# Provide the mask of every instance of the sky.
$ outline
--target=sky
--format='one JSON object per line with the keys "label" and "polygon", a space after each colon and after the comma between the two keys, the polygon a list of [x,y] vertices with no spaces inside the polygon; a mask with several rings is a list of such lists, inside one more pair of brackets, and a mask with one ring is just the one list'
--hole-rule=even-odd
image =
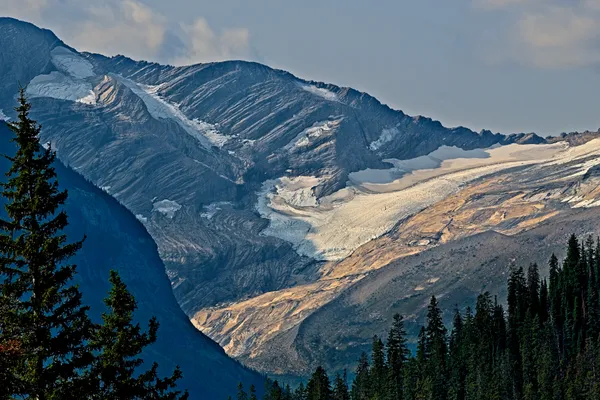
{"label": "sky", "polygon": [[475,130],[488,129],[501,133],[534,132],[543,135],[600,128],[600,0],[218,0],[0,0],[0,15],[16,17],[52,30],[66,43],[78,49],[111,55],[122,54],[135,58],[176,65],[232,59],[252,60],[289,71],[302,78],[349,86],[377,97],[381,102],[412,115],[423,115],[439,120],[446,126],[465,126]]}

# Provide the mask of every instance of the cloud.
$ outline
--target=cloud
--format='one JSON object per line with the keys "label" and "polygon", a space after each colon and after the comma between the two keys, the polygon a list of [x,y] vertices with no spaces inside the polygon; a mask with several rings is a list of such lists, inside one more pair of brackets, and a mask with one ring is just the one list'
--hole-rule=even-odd
{"label": "cloud", "polygon": [[174,64],[191,64],[201,62],[230,59],[246,53],[249,47],[249,31],[244,28],[229,29],[222,32],[220,35],[214,32],[204,18],[197,18],[193,24],[189,25],[181,25],[182,32],[184,32],[188,42],[188,50],[187,54],[174,60]]}
{"label": "cloud", "polygon": [[3,0],[0,5],[0,15],[8,15],[35,23],[42,27],[50,28],[66,43],[78,49],[110,55],[123,54],[135,59],[143,59],[177,65],[246,57],[249,46],[249,33],[247,29],[241,28],[228,29],[218,33],[213,30],[204,18],[198,18],[190,25],[174,23],[139,0],[105,0],[101,2],[93,2],[85,0]]}
{"label": "cloud", "polygon": [[530,4],[536,0],[473,0],[473,5],[480,8],[489,9],[499,9],[511,6]]}
{"label": "cloud", "polygon": [[[474,0],[481,5],[488,4],[488,10],[502,8],[509,13],[509,21],[513,22],[506,27],[503,40],[498,42],[491,49],[488,59],[497,62],[510,61],[540,68],[567,68],[593,66],[600,64],[600,0]],[[496,6],[491,7],[492,3]]]}

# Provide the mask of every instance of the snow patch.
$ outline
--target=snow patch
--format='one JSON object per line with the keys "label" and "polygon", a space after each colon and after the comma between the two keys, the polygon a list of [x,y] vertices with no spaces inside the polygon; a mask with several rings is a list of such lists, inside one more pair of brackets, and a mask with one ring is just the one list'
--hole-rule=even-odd
{"label": "snow patch", "polygon": [[5,115],[2,109],[0,109],[0,121],[9,121],[10,118]]}
{"label": "snow patch", "polygon": [[406,160],[388,159],[382,161],[392,164],[394,168],[386,169],[367,169],[350,173],[348,178],[354,183],[359,184],[366,183],[383,184],[392,182],[413,171],[438,168],[442,165],[444,161],[452,160],[471,159],[486,159],[490,157],[489,149],[484,149],[464,150],[455,146],[440,146],[439,148],[427,155]]}
{"label": "snow patch", "polygon": [[148,222],[148,219],[141,214],[136,214],[135,216],[140,222],[144,223],[144,224]]}
{"label": "snow patch", "polygon": [[111,188],[111,186],[102,186],[99,188],[107,193],[109,193],[109,191]]}
{"label": "snow patch", "polygon": [[338,95],[333,92],[324,88],[320,88],[316,86],[312,85],[301,85],[301,88],[306,91],[323,98],[329,101],[339,101]]}
{"label": "snow patch", "polygon": [[231,205],[231,202],[224,201],[226,202],[220,202],[212,203],[206,206],[204,206],[205,212],[200,214],[201,216],[202,217],[210,220],[218,211],[222,210],[222,207],[227,205]]}
{"label": "snow patch", "polygon": [[46,75],[39,75],[32,79],[26,88],[26,92],[31,98],[40,97],[48,97],[63,100],[67,100],[92,105],[96,104],[96,96],[92,89],[92,85],[87,82],[73,79],[59,72],[54,71]]}
{"label": "snow patch", "polygon": [[216,126],[207,122],[197,119],[190,120],[176,105],[169,102],[158,95],[161,86],[150,86],[138,84],[121,76],[116,76],[116,78],[126,85],[130,89],[143,101],[147,108],[149,113],[156,119],[169,119],[173,120],[191,136],[195,138],[201,145],[207,149],[214,145],[220,148],[231,138],[229,136],[223,135],[219,132]]}
{"label": "snow patch", "polygon": [[171,219],[174,217],[175,213],[183,207],[181,205],[174,201],[166,199],[159,201],[153,203],[153,212],[158,212],[162,214]]}
{"label": "snow patch", "polygon": [[311,144],[311,142],[320,137],[331,132],[339,127],[339,123],[343,120],[339,119],[337,120],[327,121],[323,121],[315,123],[312,127],[308,128],[303,131],[289,144],[284,147],[288,150],[300,147],[305,147]]}
{"label": "snow patch", "polygon": [[76,79],[83,79],[91,77],[95,75],[93,67],[91,63],[81,56],[61,46],[54,48],[51,52],[51,59],[56,68]]}
{"label": "snow patch", "polygon": [[378,139],[372,142],[369,147],[371,151],[375,151],[380,149],[384,145],[392,141],[394,137],[399,134],[398,128],[395,127],[391,128],[387,128],[383,129]]}

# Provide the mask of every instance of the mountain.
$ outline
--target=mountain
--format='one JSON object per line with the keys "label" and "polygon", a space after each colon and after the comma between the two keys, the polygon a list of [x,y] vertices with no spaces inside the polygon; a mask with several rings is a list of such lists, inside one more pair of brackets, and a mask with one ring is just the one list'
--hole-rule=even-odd
{"label": "mountain", "polygon": [[[192,399],[218,399],[233,395],[238,382],[253,383],[262,389],[262,378],[257,374],[249,371],[227,356],[217,344],[195,329],[179,307],[174,297],[155,244],[141,223],[122,205],[69,168],[57,162],[56,169],[61,187],[68,190],[69,196],[65,207],[70,223],[66,231],[69,239],[74,241],[87,236],[83,249],[72,259],[78,266],[77,280],[84,297],[84,302],[91,306],[92,317],[98,320],[105,309],[103,302],[110,288],[108,278],[110,269],[117,270],[138,302],[136,318],[144,325],[152,316],[156,316],[160,324],[157,342],[146,349],[143,354],[148,366],[156,360],[166,376],[179,364],[182,368],[185,377],[180,381],[181,388],[188,388]],[[11,155],[15,148],[9,141],[13,134],[4,123],[0,122],[0,153]],[[3,177],[9,166],[6,160],[2,158],[0,169]]]}
{"label": "mountain", "polygon": [[[321,361],[335,369],[356,358],[349,354],[363,346],[363,340],[382,328],[369,315],[397,310],[396,299],[415,294],[405,287],[397,288],[390,283],[404,278],[391,272],[414,268],[416,286],[449,291],[468,302],[481,287],[467,275],[430,277],[427,268],[412,265],[420,253],[451,259],[457,245],[498,235],[516,240],[536,228],[555,223],[577,211],[593,213],[598,204],[593,167],[598,164],[598,144],[593,133],[545,139],[533,134],[500,135],[487,131],[475,132],[463,127],[450,129],[427,117],[413,117],[387,107],[366,93],[325,83],[307,81],[257,63],[234,61],[178,67],[75,51],[50,32],[13,19],[0,18],[0,109],[9,118],[19,80],[34,104],[34,117],[43,124],[42,139],[52,143],[62,161],[125,206],[144,226],[156,244],[179,305],[196,327],[222,345],[228,354],[263,372],[303,375]],[[375,279],[381,298],[352,317],[353,309],[345,306],[352,293]],[[502,271],[482,268],[490,254],[478,254],[474,276],[501,275]],[[328,319],[341,331],[324,341],[319,332],[329,332]],[[338,317],[365,328],[358,334],[338,321]],[[544,247],[530,257],[541,260],[548,256]]]}

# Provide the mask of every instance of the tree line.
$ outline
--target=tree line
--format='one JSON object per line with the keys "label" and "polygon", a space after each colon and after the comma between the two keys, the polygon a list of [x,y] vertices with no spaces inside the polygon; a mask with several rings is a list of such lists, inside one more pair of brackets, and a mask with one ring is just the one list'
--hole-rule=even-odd
{"label": "tree line", "polygon": [[[508,279],[506,309],[487,292],[478,296],[474,310],[468,308],[462,313],[455,309],[450,331],[445,326],[437,299],[431,296],[425,324],[420,330],[415,355],[409,353],[402,315],[395,315],[385,345],[381,338],[374,336],[370,355],[363,353],[358,361],[353,382],[349,385],[344,375],[337,374],[332,381],[324,369],[318,366],[306,385],[302,384],[294,390],[271,381],[266,389],[265,400],[594,400],[600,399],[600,242],[589,237],[581,243],[573,234],[568,241],[566,258],[560,263],[554,255],[549,259],[549,279],[541,279],[537,264],[531,264],[527,269],[512,267]],[[256,400],[253,387],[248,395],[240,384],[236,400]]]}
{"label": "tree line", "polygon": [[81,291],[72,283],[77,267],[67,262],[81,248],[85,239],[69,244],[63,231],[68,224],[67,214],[60,209],[67,199],[67,192],[59,188],[53,163],[57,154],[49,147],[41,146],[39,140],[40,126],[28,116],[31,107],[21,89],[18,108],[18,120],[8,125],[14,133],[13,141],[17,153],[13,156],[4,155],[11,163],[6,182],[0,185],[5,202],[6,218],[0,218],[0,399],[72,400],[93,399],[104,400],[143,399],[170,400],[187,399],[188,394],[177,389],[177,382],[183,375],[178,367],[168,377],[160,377],[156,362],[146,369],[140,355],[143,349],[156,341],[159,324],[154,317],[149,321],[147,329],[134,322],[136,301],[116,271],[111,271],[109,279],[112,287],[105,300],[106,310],[100,323],[93,322],[88,316],[89,307],[83,304]]}

